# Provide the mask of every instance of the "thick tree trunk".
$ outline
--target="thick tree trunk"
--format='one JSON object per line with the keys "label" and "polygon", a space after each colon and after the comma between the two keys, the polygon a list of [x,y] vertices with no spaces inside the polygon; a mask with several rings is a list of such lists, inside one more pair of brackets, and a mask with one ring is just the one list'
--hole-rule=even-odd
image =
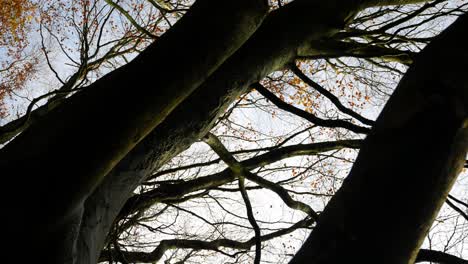
{"label": "thick tree trunk", "polygon": [[415,63],[407,72],[382,112],[362,148],[349,176],[320,216],[318,223],[305,243],[290,263],[330,264],[335,263],[377,263],[400,264],[414,263],[421,244],[457,176],[462,169],[468,148],[468,81],[466,77],[468,66],[468,41],[463,37],[468,30],[468,15],[464,15],[445,31],[418,56]]}
{"label": "thick tree trunk", "polygon": [[[67,221],[76,225],[76,218],[84,201],[106,175],[137,143],[166,118],[169,113],[249,38],[266,15],[268,8],[267,1],[263,0],[228,1],[222,5],[213,0],[198,0],[181,20],[168,32],[131,62],[97,81],[85,90],[73,96],[64,104],[53,110],[40,122],[30,127],[0,151],[0,171],[9,177],[3,183],[10,187],[15,186],[23,189],[22,198],[38,204],[32,208],[22,208],[22,202],[11,201],[8,206],[14,216],[11,221],[7,221],[7,226],[17,230],[8,234],[8,238],[31,236],[31,242],[39,246],[47,243],[54,247],[59,247],[63,242],[65,230],[70,230]],[[33,230],[19,230],[25,226],[31,226]],[[53,249],[49,252],[43,251],[44,255],[54,255]],[[28,215],[35,215],[35,220],[28,219]],[[50,259],[48,263],[63,261]]]}
{"label": "thick tree trunk", "polygon": [[[111,225],[125,202],[131,195],[136,186],[155,169],[160,167],[171,158],[187,148],[211,129],[212,125],[217,118],[238,96],[247,91],[251,83],[256,82],[271,72],[282,68],[288,63],[292,62],[299,53],[305,51],[310,52],[310,44],[314,41],[329,37],[340,29],[345,23],[345,17],[357,11],[357,6],[353,8],[345,7],[342,11],[310,1],[299,0],[275,12],[271,13],[255,34],[202,85],[180,105],[114,169],[86,202],[78,245],[78,263],[95,263],[103,247],[105,239]],[[319,17],[310,17],[311,10],[322,10]]]}

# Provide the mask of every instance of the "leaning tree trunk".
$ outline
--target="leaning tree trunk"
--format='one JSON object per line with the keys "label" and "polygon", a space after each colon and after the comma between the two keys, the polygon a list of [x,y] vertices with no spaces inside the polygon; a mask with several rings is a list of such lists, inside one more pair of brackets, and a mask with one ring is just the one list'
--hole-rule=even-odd
{"label": "leaning tree trunk", "polygon": [[[211,128],[214,122],[237,97],[248,90],[251,84],[258,81],[269,73],[282,68],[302,52],[310,54],[321,53],[315,48],[311,49],[312,43],[329,37],[340,30],[345,24],[345,20],[360,9],[359,4],[343,5],[340,10],[334,6],[324,5],[320,1],[296,0],[291,4],[271,13],[253,36],[184,101],[157,127],[139,144],[109,173],[101,184],[86,201],[78,242],[77,263],[84,264],[96,262],[104,245],[105,239],[114,220],[125,202],[132,194],[137,185],[152,172],[200,138]],[[321,16],[309,16],[312,10],[316,11]]]}
{"label": "leaning tree trunk", "polygon": [[[63,242],[77,231],[69,227],[79,225],[79,217],[84,201],[108,173],[137,143],[166,118],[169,113],[207,78],[248,39],[262,21],[268,10],[267,0],[245,0],[229,1],[221,5],[216,0],[199,0],[175,26],[128,64],[105,76],[72,97],[64,104],[53,110],[39,122],[31,126],[0,151],[0,168],[5,186],[20,188],[22,200],[14,199],[10,200],[7,207],[12,219],[5,222],[10,230],[5,238],[15,241],[27,236],[34,249],[41,249],[36,259],[43,263],[63,263],[60,253]],[[24,199],[33,206],[24,208]]]}
{"label": "leaning tree trunk", "polygon": [[305,243],[290,263],[330,264],[335,263],[376,263],[401,264],[414,263],[418,251],[438,212],[463,166],[468,146],[468,80],[466,76],[468,72],[468,41],[464,37],[468,31],[468,14],[459,19],[423,50],[401,81],[380,115],[370,134],[366,140],[350,173],[339,190],[320,216],[318,223]]}

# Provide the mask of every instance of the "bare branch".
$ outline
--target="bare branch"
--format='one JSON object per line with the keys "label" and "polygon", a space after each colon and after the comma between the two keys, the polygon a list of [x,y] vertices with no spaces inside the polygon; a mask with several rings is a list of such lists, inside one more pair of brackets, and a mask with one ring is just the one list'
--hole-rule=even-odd
{"label": "bare branch", "polygon": [[424,249],[420,249],[416,259],[415,263],[423,262],[427,262],[443,264],[468,264],[468,260],[463,259],[447,253],[434,250]]}
{"label": "bare branch", "polygon": [[[132,262],[154,263],[158,261],[163,257],[164,253],[168,250],[179,248],[187,248],[197,250],[208,250],[219,251],[219,247],[225,247],[235,249],[248,250],[255,245],[257,239],[254,237],[244,242],[226,239],[219,239],[211,241],[193,240],[178,239],[166,240],[161,241],[159,245],[151,252],[121,252],[127,261]],[[313,224],[313,220],[306,218],[289,227],[261,236],[260,239],[263,242],[288,234],[300,228],[306,228]],[[111,259],[119,260],[119,254],[114,250],[102,250],[99,261],[102,262]]]}
{"label": "bare branch", "polygon": [[233,173],[237,176],[239,184],[239,188],[247,210],[247,214],[249,222],[252,226],[254,230],[255,236],[255,255],[254,264],[259,264],[261,259],[261,231],[259,226],[255,219],[252,208],[252,206],[245,187],[245,181],[244,177],[249,173],[232,155],[215,135],[209,132],[203,139],[204,142],[208,144],[229,167]]}
{"label": "bare branch", "polygon": [[454,204],[453,204],[448,198],[445,202],[454,210],[457,212],[464,218],[468,221],[468,215],[461,209]]}
{"label": "bare branch", "polygon": [[264,86],[259,83],[254,83],[252,86],[261,94],[267,99],[269,100],[279,108],[285,111],[292,113],[309,121],[319,126],[327,127],[332,128],[338,128],[338,127],[347,129],[356,133],[365,134],[369,133],[369,128],[359,126],[354,124],[347,121],[336,119],[338,120],[328,120],[322,119],[310,113],[291,105],[284,102],[271,92],[267,90]]}
{"label": "bare branch", "polygon": [[327,98],[342,112],[351,116],[355,118],[364,124],[371,126],[374,124],[374,121],[366,118],[357,113],[351,109],[344,106],[340,101],[338,97],[337,97],[307,76],[293,63],[290,67],[291,71],[307,84],[316,90]]}

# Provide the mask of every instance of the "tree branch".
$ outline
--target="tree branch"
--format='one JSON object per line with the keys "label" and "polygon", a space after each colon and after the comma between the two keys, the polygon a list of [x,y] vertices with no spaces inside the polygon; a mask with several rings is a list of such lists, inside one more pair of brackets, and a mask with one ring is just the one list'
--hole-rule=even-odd
{"label": "tree branch", "polygon": [[302,72],[295,64],[291,64],[290,68],[292,72],[307,84],[316,90],[330,100],[340,111],[353,117],[360,121],[362,123],[371,126],[374,124],[374,121],[366,118],[357,113],[351,109],[346,107],[340,102],[339,98],[334,95],[330,92],[317,83],[315,82]]}
{"label": "tree branch", "polygon": [[[219,239],[211,241],[193,240],[180,239],[164,240],[151,252],[121,252],[126,261],[133,262],[154,263],[159,261],[167,250],[179,248],[185,248],[197,250],[210,250],[219,251],[219,247],[224,247],[243,250],[248,250],[256,244],[256,236],[244,242],[227,239]],[[260,237],[261,242],[267,241],[290,233],[298,229],[309,227],[314,222],[310,218],[306,218],[287,228],[276,231]],[[121,256],[114,250],[102,250],[99,262],[107,261],[111,259],[119,260]]]}
{"label": "tree branch", "polygon": [[[214,188],[226,184],[235,180],[235,176],[229,168],[218,173],[202,177],[187,181],[183,181],[173,184],[160,184],[158,188],[147,192],[130,197],[126,202],[119,214],[119,219],[125,216],[140,210],[144,210],[155,203],[162,202],[171,199],[179,199],[185,195],[200,190]],[[358,149],[363,140],[344,140],[342,141],[336,141],[307,144],[302,144],[283,147],[251,158],[240,162],[243,168],[247,170],[251,170],[258,167],[267,165],[285,158],[303,155],[312,155],[324,152],[346,148],[351,148]]]}
{"label": "tree branch", "polygon": [[304,212],[308,215],[315,221],[317,221],[319,217],[318,215],[309,205],[299,201],[294,200],[289,194],[287,190],[280,185],[267,180],[253,173],[249,172],[246,174],[246,178],[256,183],[260,186],[264,188],[268,189],[276,193],[283,201],[289,207],[296,210],[300,210]]}
{"label": "tree branch", "polygon": [[336,128],[341,127],[360,134],[365,134],[369,133],[370,129],[368,128],[359,126],[343,120],[325,120],[318,117],[310,113],[286,103],[280,99],[275,95],[271,92],[267,90],[264,86],[259,83],[255,83],[251,85],[261,94],[279,108],[285,111],[289,112],[305,119],[319,126],[327,127],[332,128]]}
{"label": "tree branch", "polygon": [[424,249],[420,249],[416,259],[415,263],[423,262],[427,262],[443,264],[468,264],[468,261],[450,254],[444,252],[433,250]]}
{"label": "tree branch", "polygon": [[125,16],[130,23],[139,31],[152,39],[156,39],[158,37],[153,34],[137,23],[131,15],[124,9],[119,5],[111,0],[104,0],[105,2],[114,8],[118,10],[121,14]]}
{"label": "tree branch", "polygon": [[[468,203],[464,202],[449,194],[448,197],[458,203],[468,208]],[[466,167],[467,162],[465,160],[465,169]]]}
{"label": "tree branch", "polygon": [[359,0],[362,9],[366,8],[375,7],[387,6],[396,5],[405,5],[422,3],[432,1],[430,0]]}
{"label": "tree branch", "polygon": [[204,142],[208,144],[229,167],[233,173],[237,176],[239,184],[239,188],[247,210],[247,215],[249,222],[252,226],[254,230],[255,236],[255,255],[254,264],[260,264],[261,256],[261,231],[259,226],[255,219],[253,212],[251,203],[247,192],[245,188],[245,175],[249,173],[232,155],[225,147],[219,139],[212,133],[208,133],[203,139]]}
{"label": "tree branch", "polygon": [[468,215],[462,210],[454,204],[453,204],[448,198],[445,202],[454,210],[457,212],[464,218],[468,221]]}
{"label": "tree branch", "polygon": [[[367,43],[363,43],[348,41],[341,41],[330,39],[321,41],[318,41],[311,43],[309,48],[301,51],[298,55],[298,59],[304,58],[307,59],[332,58],[344,57],[367,58],[379,58],[385,61],[391,61],[400,63],[406,65],[411,65],[416,54],[410,51],[399,50],[395,48],[392,48],[375,45],[371,45]],[[346,32],[342,34],[346,35]]]}

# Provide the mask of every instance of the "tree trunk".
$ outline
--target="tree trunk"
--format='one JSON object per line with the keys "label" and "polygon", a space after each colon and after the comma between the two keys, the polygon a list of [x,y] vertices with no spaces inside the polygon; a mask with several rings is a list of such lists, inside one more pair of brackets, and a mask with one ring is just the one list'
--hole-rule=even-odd
{"label": "tree trunk", "polygon": [[[309,47],[313,41],[324,39],[339,31],[345,24],[345,17],[359,9],[357,5],[353,8],[345,7],[340,11],[313,1],[297,0],[292,4],[270,14],[254,35],[214,73],[182,103],[117,165],[88,199],[85,204],[85,209],[78,244],[78,263],[95,263],[104,245],[105,238],[114,220],[125,202],[142,179],[148,177],[150,172],[158,168],[206,134],[216,120],[235,99],[246,91],[252,83],[256,82],[271,72],[281,69],[288,63],[292,62],[299,52],[310,52]],[[310,10],[322,10],[319,17],[310,17]]]}
{"label": "tree trunk", "polygon": [[[41,246],[48,243],[52,248],[61,246],[65,235],[72,231],[69,225],[79,223],[76,219],[86,198],[98,185],[104,177],[133,147],[155,127],[162,122],[173,109],[194,90],[247,40],[261,22],[268,11],[267,0],[251,0],[229,1],[221,5],[215,0],[198,0],[187,14],[169,31],[131,62],[98,80],[85,90],[73,96],[64,104],[51,111],[46,117],[26,130],[0,151],[0,169],[3,175],[7,175],[4,184],[21,188],[23,201],[12,200],[7,206],[13,219],[6,224],[15,231],[8,234],[8,238],[29,236],[33,244],[43,249],[43,256],[52,256],[45,263],[62,262],[63,255],[56,259],[54,250],[46,250]],[[23,200],[38,204],[30,208],[24,208]],[[24,226],[30,226],[32,230],[25,230]],[[29,215],[34,215],[35,219],[30,219]]]}
{"label": "tree trunk", "polygon": [[369,136],[365,141],[351,172],[340,189],[321,214],[318,223],[305,243],[290,263],[307,263],[320,264],[343,263],[374,263],[403,264],[414,263],[419,249],[432,223],[463,166],[468,148],[468,81],[466,77],[468,66],[468,40],[460,37],[465,35],[468,29],[468,14],[460,18],[419,54],[415,63],[405,75],[379,117]]}

